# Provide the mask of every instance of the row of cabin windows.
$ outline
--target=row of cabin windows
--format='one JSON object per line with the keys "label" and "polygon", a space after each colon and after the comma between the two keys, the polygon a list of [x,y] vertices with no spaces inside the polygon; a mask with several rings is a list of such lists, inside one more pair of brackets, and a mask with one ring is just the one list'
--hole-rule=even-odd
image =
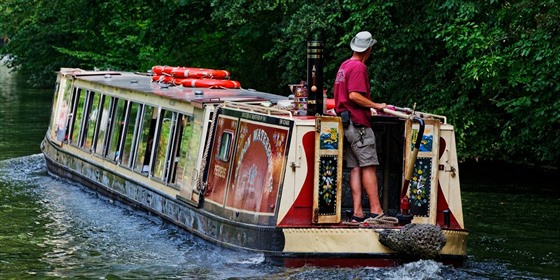
{"label": "row of cabin windows", "polygon": [[124,167],[128,168],[177,188],[188,185],[192,187],[196,160],[196,156],[200,143],[193,116],[179,113],[148,105],[108,96],[93,91],[75,88],[71,100],[63,100],[62,108],[70,108],[64,132],[64,139],[71,145],[84,149]]}

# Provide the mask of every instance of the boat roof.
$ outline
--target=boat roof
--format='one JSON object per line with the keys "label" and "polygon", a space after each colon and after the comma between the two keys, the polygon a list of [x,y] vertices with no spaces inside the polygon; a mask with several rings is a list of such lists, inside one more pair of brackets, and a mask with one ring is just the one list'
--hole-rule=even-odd
{"label": "boat roof", "polygon": [[184,87],[181,85],[174,85],[156,82],[152,82],[152,76],[148,73],[112,71],[88,71],[80,69],[69,68],[63,69],[59,72],[63,75],[70,75],[77,80],[82,80],[111,87],[128,90],[163,96],[177,100],[185,101],[200,105],[209,103],[236,102],[261,103],[268,101],[275,105],[279,100],[287,100],[288,97],[259,91],[251,89],[235,89],[213,88],[200,88]]}

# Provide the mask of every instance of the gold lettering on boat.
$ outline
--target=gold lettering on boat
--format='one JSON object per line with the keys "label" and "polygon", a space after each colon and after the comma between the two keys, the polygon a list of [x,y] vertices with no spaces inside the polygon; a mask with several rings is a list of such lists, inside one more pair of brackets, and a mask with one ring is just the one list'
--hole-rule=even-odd
{"label": "gold lettering on boat", "polygon": [[216,165],[214,169],[214,175],[217,177],[222,178],[226,178],[227,169],[225,167]]}

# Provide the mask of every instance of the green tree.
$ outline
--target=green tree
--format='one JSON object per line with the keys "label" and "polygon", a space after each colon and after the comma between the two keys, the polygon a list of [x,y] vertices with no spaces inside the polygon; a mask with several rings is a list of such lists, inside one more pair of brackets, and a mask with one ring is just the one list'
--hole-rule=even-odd
{"label": "green tree", "polygon": [[[445,74],[451,73],[454,81],[459,81],[455,92],[467,91],[459,96],[461,106],[467,106],[456,112],[467,112],[473,121],[469,126],[463,124],[464,138],[470,144],[478,143],[471,151],[465,143],[464,148],[471,157],[482,155],[489,157],[558,164],[560,139],[559,129],[560,121],[558,109],[560,105],[558,77],[560,61],[560,44],[558,30],[559,14],[557,1],[519,1],[515,3],[491,1],[485,5],[474,1],[447,1],[439,9],[447,19],[438,22],[437,37],[444,42],[447,55],[443,63]],[[446,85],[438,85],[440,89]]]}
{"label": "green tree", "polygon": [[373,98],[380,101],[436,113],[446,115],[457,131],[458,148],[461,158],[499,159],[558,165],[560,156],[559,67],[560,63],[559,4],[552,0],[522,0],[513,2],[461,0],[428,1],[396,0],[337,1],[239,0],[224,1],[182,0],[132,1],[5,0],[0,6],[0,30],[5,31],[12,37],[11,43],[0,51],[13,56],[9,64],[30,77],[30,81],[52,81],[52,72],[62,67],[73,67],[144,71],[155,65],[178,65],[228,69],[243,86],[288,95],[287,85],[306,79],[305,43],[310,39],[322,39],[325,44],[325,88],[330,89],[339,64],[351,54],[348,44],[355,33],[368,29],[378,41],[369,63]]}
{"label": "green tree", "polygon": [[4,1],[0,6],[0,28],[11,37],[10,43],[0,50],[4,54],[11,54],[11,59],[7,61],[8,65],[20,71],[27,76],[30,83],[39,85],[44,77],[48,75],[52,79],[52,73],[57,70],[63,65],[69,66],[75,64],[75,60],[58,52],[52,45],[60,43],[67,43],[76,39],[74,36],[75,32],[69,24],[68,14],[63,13],[57,14],[60,8],[66,6],[70,1],[61,0],[45,1]]}

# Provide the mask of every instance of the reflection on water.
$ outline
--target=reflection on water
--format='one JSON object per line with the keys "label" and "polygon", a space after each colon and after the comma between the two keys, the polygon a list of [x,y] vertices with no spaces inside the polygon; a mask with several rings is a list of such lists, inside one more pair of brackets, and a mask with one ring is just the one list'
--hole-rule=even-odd
{"label": "reflection on water", "polygon": [[471,235],[469,239],[471,260],[481,261],[498,260],[518,269],[551,276],[555,275],[554,279],[560,279],[560,237],[559,199],[540,195],[528,194],[473,193],[472,193],[466,192],[463,197],[465,211],[470,214],[466,221],[470,225]]}
{"label": "reflection on water", "polygon": [[[98,195],[83,186],[50,176],[46,172],[45,160],[41,154],[0,161],[0,278],[43,278],[132,279],[226,279],[230,278],[253,279],[464,279],[472,278],[483,279],[503,279],[508,278],[541,279],[529,273],[512,269],[509,264],[499,260],[486,260],[471,257],[464,268],[455,268],[431,261],[420,261],[393,268],[362,268],[356,269],[307,267],[292,269],[276,266],[266,262],[261,254],[227,250],[201,240],[180,229],[144,212],[136,210]],[[500,242],[490,241],[493,245],[502,246]],[[474,242],[481,242],[479,237]]]}
{"label": "reflection on water", "polygon": [[[0,61],[0,124],[1,128],[0,137],[0,160],[15,157],[32,154],[40,152],[39,145],[40,141],[46,130],[50,116],[53,89],[35,89],[28,86],[23,82],[25,78],[11,72],[4,66],[2,61]],[[56,78],[53,73],[53,83]]]}

